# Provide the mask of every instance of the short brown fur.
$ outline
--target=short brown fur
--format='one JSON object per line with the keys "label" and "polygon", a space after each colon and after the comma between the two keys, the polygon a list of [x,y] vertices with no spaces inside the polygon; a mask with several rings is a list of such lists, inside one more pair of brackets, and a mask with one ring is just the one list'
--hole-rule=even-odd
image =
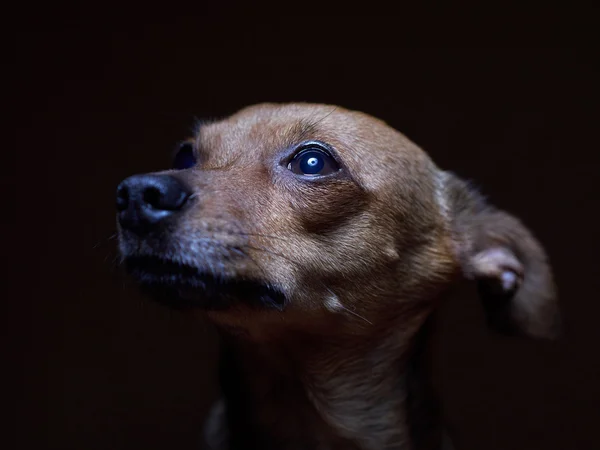
{"label": "short brown fur", "polygon": [[[193,191],[188,207],[158,233],[140,239],[122,228],[120,245],[124,259],[145,256],[174,261],[227,280],[255,280],[282,293],[286,303],[280,308],[257,308],[237,298],[226,308],[209,309],[205,313],[222,333],[223,357],[221,368],[223,395],[207,425],[207,449],[441,449],[441,426],[424,375],[414,363],[419,360],[417,341],[430,315],[460,281],[477,283],[490,325],[501,332],[542,337],[554,337],[558,328],[556,297],[549,264],[541,245],[516,218],[487,204],[479,194],[453,174],[440,170],[420,148],[383,122],[365,114],[327,105],[297,104],[264,104],[246,108],[226,119],[202,125],[193,140],[199,163],[191,169],[163,172],[178,179]],[[337,174],[313,180],[300,180],[285,167],[296,146],[306,140],[319,140],[332,146],[342,170]]]}

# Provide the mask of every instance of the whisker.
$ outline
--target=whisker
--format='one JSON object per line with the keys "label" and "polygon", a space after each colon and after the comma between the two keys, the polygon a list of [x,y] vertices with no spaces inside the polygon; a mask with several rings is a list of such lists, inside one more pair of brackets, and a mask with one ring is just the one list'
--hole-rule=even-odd
{"label": "whisker", "polygon": [[319,119],[311,123],[313,124],[310,125],[315,126],[323,121],[336,111],[338,108],[336,105],[332,110]]}
{"label": "whisker", "polygon": [[[354,311],[345,306],[338,300],[337,305],[347,312],[362,320],[371,325],[373,325],[374,324],[367,319]],[[326,290],[333,296],[337,299],[338,298],[336,294],[328,287],[322,282],[321,283]]]}
{"label": "whisker", "polygon": [[369,320],[355,312],[351,310],[342,304],[340,303],[341,308],[351,314],[361,319],[371,325],[373,325],[373,323],[369,321]]}
{"label": "whisker", "polygon": [[235,250],[250,260],[258,270],[262,272],[265,277],[267,280],[267,276],[266,272],[263,267],[261,267],[253,257],[246,252],[239,248],[236,248],[232,250]]}
{"label": "whisker", "polygon": [[[298,263],[285,256],[275,252],[267,250],[267,249],[248,246],[245,247],[253,250],[260,251],[285,259],[293,264],[298,265]],[[374,324],[366,318],[354,311],[345,306],[340,302],[338,302],[339,306],[345,311],[354,316],[364,321],[370,325]],[[337,297],[330,288],[328,288],[322,281],[321,283],[324,288],[333,296]],[[245,255],[247,256],[251,258],[250,255]]]}
{"label": "whisker", "polygon": [[336,107],[333,107],[333,109],[323,116],[319,118],[318,117],[307,124],[302,134],[302,138],[305,138],[307,134],[313,132],[313,134],[316,130],[317,125],[322,122],[326,119],[338,109],[337,105]]}
{"label": "whisker", "polygon": [[118,233],[115,232],[111,234],[106,238],[103,238],[95,244],[92,248],[93,249],[95,249],[108,242],[114,239],[118,236]]}

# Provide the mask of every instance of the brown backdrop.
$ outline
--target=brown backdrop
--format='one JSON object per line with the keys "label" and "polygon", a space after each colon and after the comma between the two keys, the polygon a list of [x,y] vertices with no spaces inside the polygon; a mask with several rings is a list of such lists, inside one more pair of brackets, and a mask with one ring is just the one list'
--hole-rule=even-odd
{"label": "brown backdrop", "polygon": [[[262,47],[251,30],[227,28],[231,18],[170,17],[157,27],[139,18],[115,20],[119,10],[104,11],[97,3],[84,7],[30,11],[12,35],[17,58],[9,61],[14,80],[7,85],[17,102],[7,110],[16,124],[16,142],[3,151],[5,245],[3,295],[8,374],[15,376],[5,387],[10,414],[9,447],[23,449],[193,449],[201,421],[214,395],[214,338],[211,327],[190,316],[174,313],[143,300],[115,266],[114,193],[117,183],[127,175],[166,167],[175,142],[188,134],[195,118],[221,117],[249,104],[265,101],[310,101],[334,103],[381,117],[425,148],[439,164],[477,182],[495,203],[520,216],[546,246],[555,269],[568,334],[561,343],[549,345],[495,337],[485,330],[477,304],[458,304],[445,309],[440,365],[447,411],[459,433],[461,449],[600,449],[598,429],[600,395],[598,353],[600,304],[597,293],[600,287],[596,210],[598,203],[598,144],[592,129],[596,119],[598,69],[593,64],[597,52],[578,49],[406,49],[390,38],[367,49],[353,45],[333,47],[284,43],[291,27],[281,18],[260,31],[281,48]],[[390,24],[373,22],[369,30],[347,20],[335,30],[362,30],[366,35]],[[294,32],[322,33],[324,21],[317,27]]]}

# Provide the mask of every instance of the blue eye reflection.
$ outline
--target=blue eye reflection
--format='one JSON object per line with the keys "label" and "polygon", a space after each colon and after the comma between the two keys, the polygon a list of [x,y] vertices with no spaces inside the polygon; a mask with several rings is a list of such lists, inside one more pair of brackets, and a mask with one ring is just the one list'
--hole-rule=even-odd
{"label": "blue eye reflection", "polygon": [[319,146],[315,145],[301,151],[292,159],[288,165],[288,169],[297,175],[311,176],[315,177],[318,176],[327,175],[340,170],[340,168],[334,158],[326,151]]}
{"label": "blue eye reflection", "polygon": [[300,157],[299,165],[302,172],[307,175],[314,175],[319,173],[324,168],[325,162],[323,156],[321,152],[313,151],[308,151],[303,154]]}
{"label": "blue eye reflection", "polygon": [[183,170],[192,167],[196,164],[196,159],[194,154],[194,150],[192,145],[188,143],[184,143],[179,149],[176,154],[173,161],[172,165],[173,169],[179,170]]}

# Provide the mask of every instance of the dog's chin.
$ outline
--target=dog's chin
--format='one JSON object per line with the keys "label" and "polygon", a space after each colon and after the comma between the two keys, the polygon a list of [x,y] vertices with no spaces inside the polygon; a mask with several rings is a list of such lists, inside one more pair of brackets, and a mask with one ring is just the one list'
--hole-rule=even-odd
{"label": "dog's chin", "polygon": [[197,267],[162,258],[145,256],[126,257],[124,261],[127,272],[137,280],[143,293],[154,300],[171,308],[178,309],[190,309],[195,308],[209,311],[226,310],[233,306],[241,304],[254,308],[283,309],[285,304],[285,297],[283,293],[264,282],[243,278],[235,278],[228,276],[220,276],[210,273]]}

